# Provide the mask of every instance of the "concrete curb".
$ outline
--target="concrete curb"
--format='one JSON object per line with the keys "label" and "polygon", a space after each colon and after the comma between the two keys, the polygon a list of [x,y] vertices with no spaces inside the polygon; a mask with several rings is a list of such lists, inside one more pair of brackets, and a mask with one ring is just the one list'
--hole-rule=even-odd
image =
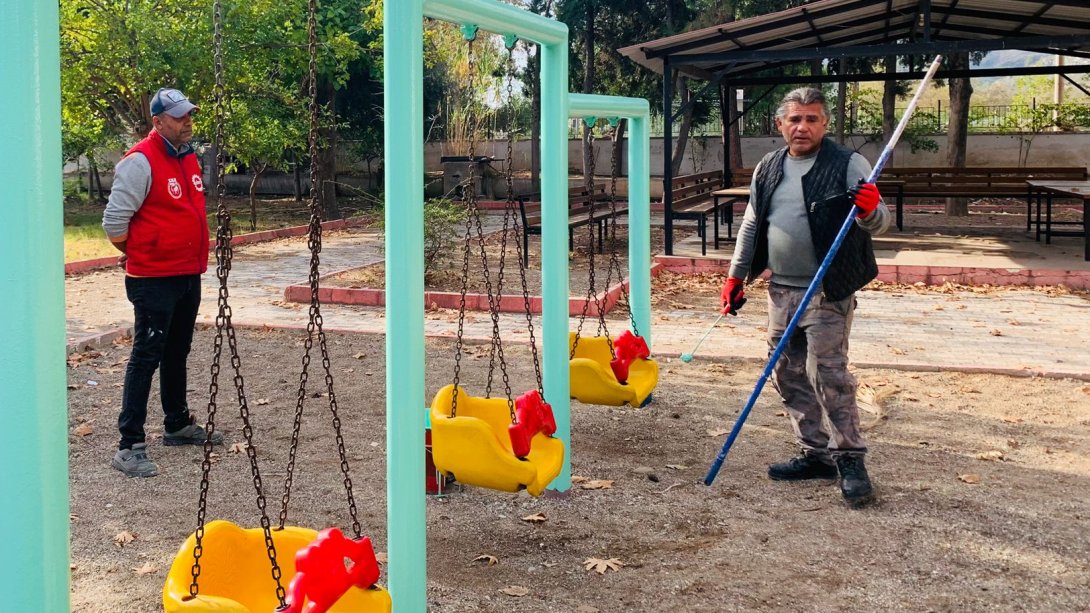
{"label": "concrete curb", "polygon": [[[910,284],[921,283],[928,285],[941,286],[948,282],[962,285],[1023,286],[1064,286],[1070,289],[1090,289],[1090,271],[1067,270],[929,266],[880,264],[877,280],[882,282]],[[715,273],[728,274],[731,260],[658,255],[654,257],[655,262],[664,266],[669,271],[684,274]]]}
{"label": "concrete curb", "polygon": [[[369,288],[343,288],[319,287],[318,298],[324,304],[337,304],[371,306],[385,306],[385,290]],[[580,316],[588,302],[587,315],[597,317],[599,313],[598,303],[603,305],[602,312],[607,313],[617,305],[623,292],[628,287],[629,281],[627,277],[623,281],[598,294],[595,300],[589,301],[585,298],[569,298],[569,316]],[[459,309],[461,302],[461,294],[454,292],[426,292],[424,294],[425,307],[432,308]],[[284,294],[286,301],[306,304],[310,302],[310,285],[294,284],[286,287]],[[499,312],[520,313],[525,311],[524,297],[520,295],[505,294],[500,296]],[[489,307],[487,294],[467,293],[465,304],[467,310],[488,312]],[[538,314],[542,312],[542,296],[530,296],[531,313]],[[657,276],[664,267],[656,262],[649,271],[652,277]],[[364,267],[355,267],[325,275],[323,278]],[[365,266],[378,266],[376,262]]]}

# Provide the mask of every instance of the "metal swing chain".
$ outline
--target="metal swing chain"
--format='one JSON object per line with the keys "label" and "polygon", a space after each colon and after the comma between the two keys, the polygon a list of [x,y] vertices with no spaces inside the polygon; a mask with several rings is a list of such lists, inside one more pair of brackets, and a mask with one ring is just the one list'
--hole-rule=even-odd
{"label": "metal swing chain", "polygon": [[[537,345],[529,293],[523,249],[522,235],[525,231],[514,212],[515,202],[513,180],[513,153],[514,129],[515,121],[513,116],[508,130],[507,147],[508,171],[506,175],[506,209],[510,211],[513,219],[514,240],[516,247],[516,255],[519,267],[520,278],[529,339],[537,386],[540,395],[544,398],[543,377]],[[513,39],[508,46],[509,53],[507,62],[508,74],[507,89],[508,101],[512,100],[515,71],[513,52],[517,41]],[[506,231],[504,237],[506,241]]]}
{"label": "metal swing chain", "polygon": [[314,337],[317,333],[329,404],[354,537],[358,539],[362,536],[362,525],[359,521],[341,425],[331,369],[331,364],[320,306],[319,289],[319,269],[322,246],[322,199],[324,191],[320,186],[317,161],[318,157],[319,107],[317,100],[317,61],[316,0],[308,0],[308,47],[309,57],[308,76],[309,116],[308,147],[311,160],[309,209],[311,214],[308,231],[308,247],[311,253],[309,273],[308,277],[311,297],[307,330],[299,384],[287,472],[278,525],[283,528],[286,522],[302,420]]}
{"label": "metal swing chain", "polygon": [[212,458],[212,434],[216,431],[214,422],[224,335],[226,333],[248,457],[257,498],[266,549],[271,565],[271,574],[276,586],[276,593],[280,608],[285,606],[286,592],[281,582],[282,572],[278,564],[255,450],[252,439],[253,431],[250,421],[236,338],[231,319],[232,314],[229,299],[228,282],[233,254],[232,246],[231,215],[224,201],[225,189],[225,160],[223,147],[225,140],[225,94],[222,42],[222,5],[220,0],[215,0],[213,4],[214,31],[213,36],[215,81],[214,88],[214,107],[216,162],[217,233],[216,244],[217,277],[219,281],[218,307],[209,392],[207,434],[204,446],[198,515],[198,526],[195,532],[194,561],[191,571],[192,579],[189,590],[192,597],[198,597],[199,591],[200,559],[203,553],[203,541],[207,511],[207,499]]}
{"label": "metal swing chain", "polygon": [[[606,288],[610,287],[613,272],[616,271],[618,281],[621,285],[621,291],[629,316],[632,333],[636,336],[640,336],[637,327],[635,318],[632,310],[628,286],[624,282],[619,259],[616,240],[617,228],[617,180],[619,175],[618,156],[611,154],[610,211],[611,209],[609,233],[610,259],[607,275]],[[612,137],[616,146],[618,142],[619,131],[617,125],[613,125]]]}
{"label": "metal swing chain", "polygon": [[[454,389],[452,396],[451,417],[457,417],[457,408],[460,389],[460,379],[461,361],[463,354],[463,344],[466,303],[466,297],[468,290],[469,264],[470,260],[472,240],[472,215],[467,215],[465,225],[465,239],[464,244],[458,320],[455,351],[455,364],[453,380]],[[473,210],[476,205],[470,194],[473,190],[475,164],[472,162],[475,151],[474,133],[471,133],[469,143],[469,162],[468,190],[463,183],[462,201],[467,210]],[[469,81],[468,89],[472,90],[475,60],[473,50],[474,37],[467,39],[467,74]]]}
{"label": "metal swing chain", "polygon": [[[502,300],[504,283],[505,264],[509,234],[516,217],[514,212],[513,197],[512,158],[513,151],[511,126],[509,124],[507,132],[507,151],[505,179],[507,189],[505,202],[497,276],[496,292],[498,300]],[[497,351],[502,341],[499,332],[499,327],[494,327],[490,351],[490,358],[485,397],[490,399],[494,378],[494,373]],[[509,102],[513,92],[511,79],[513,78],[513,59],[514,39],[508,38],[504,41],[511,44],[507,46],[508,54],[505,75],[507,79],[507,93]],[[522,268],[520,252],[520,268]]]}
{"label": "metal swing chain", "polygon": [[[611,356],[615,358],[614,348],[606,326],[604,303],[599,297],[596,291],[594,224],[588,223],[589,252],[588,261],[589,271],[587,292],[568,359],[574,359],[585,321],[588,314],[591,301],[595,304],[599,320],[597,333],[600,337],[604,334]],[[593,179],[595,170],[595,163],[596,153],[593,147],[593,138],[591,138],[592,153],[590,157],[589,174],[591,178],[591,192],[588,212],[592,220],[594,216],[595,206]]]}

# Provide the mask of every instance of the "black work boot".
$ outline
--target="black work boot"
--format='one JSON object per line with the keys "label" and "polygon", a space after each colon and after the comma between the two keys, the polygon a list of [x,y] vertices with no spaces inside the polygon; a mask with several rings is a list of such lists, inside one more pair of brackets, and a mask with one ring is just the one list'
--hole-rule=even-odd
{"label": "black work boot", "polygon": [[850,507],[859,508],[874,500],[874,491],[864,464],[864,457],[859,455],[844,455],[836,458],[836,462],[841,478],[841,489],[844,500]]}
{"label": "black work boot", "polygon": [[784,462],[770,465],[768,469],[769,479],[783,481],[792,481],[814,479],[832,480],[837,478],[837,468],[832,464],[812,455],[804,454]]}

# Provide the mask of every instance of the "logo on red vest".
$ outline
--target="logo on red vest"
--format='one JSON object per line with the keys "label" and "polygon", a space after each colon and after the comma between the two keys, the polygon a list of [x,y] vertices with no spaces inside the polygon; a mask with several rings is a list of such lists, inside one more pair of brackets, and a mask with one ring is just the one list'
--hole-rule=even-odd
{"label": "logo on red vest", "polygon": [[192,182],[195,189],[200,192],[204,192],[203,182],[201,176],[198,174],[194,174],[192,177]]}
{"label": "logo on red vest", "polygon": [[177,178],[168,178],[168,191],[171,196],[176,199],[180,199],[182,196],[182,189],[179,182]]}

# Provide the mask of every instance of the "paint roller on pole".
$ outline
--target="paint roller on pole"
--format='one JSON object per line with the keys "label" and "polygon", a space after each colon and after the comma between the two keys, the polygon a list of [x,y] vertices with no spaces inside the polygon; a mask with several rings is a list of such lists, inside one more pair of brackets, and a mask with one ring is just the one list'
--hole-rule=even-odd
{"label": "paint roller on pole", "polygon": [[[727,455],[760,394],[773,369],[797,327],[798,323],[815,293],[841,245],[854,224],[859,208],[853,205],[849,213],[804,295],[797,310],[791,319],[746,404],[736,421],[723,446],[704,479],[704,484],[710,486],[717,475]],[[889,141],[881,153],[866,183],[874,183],[887,162],[914,112],[924,90],[934,75],[942,61],[942,56],[936,56],[922,80]]]}

